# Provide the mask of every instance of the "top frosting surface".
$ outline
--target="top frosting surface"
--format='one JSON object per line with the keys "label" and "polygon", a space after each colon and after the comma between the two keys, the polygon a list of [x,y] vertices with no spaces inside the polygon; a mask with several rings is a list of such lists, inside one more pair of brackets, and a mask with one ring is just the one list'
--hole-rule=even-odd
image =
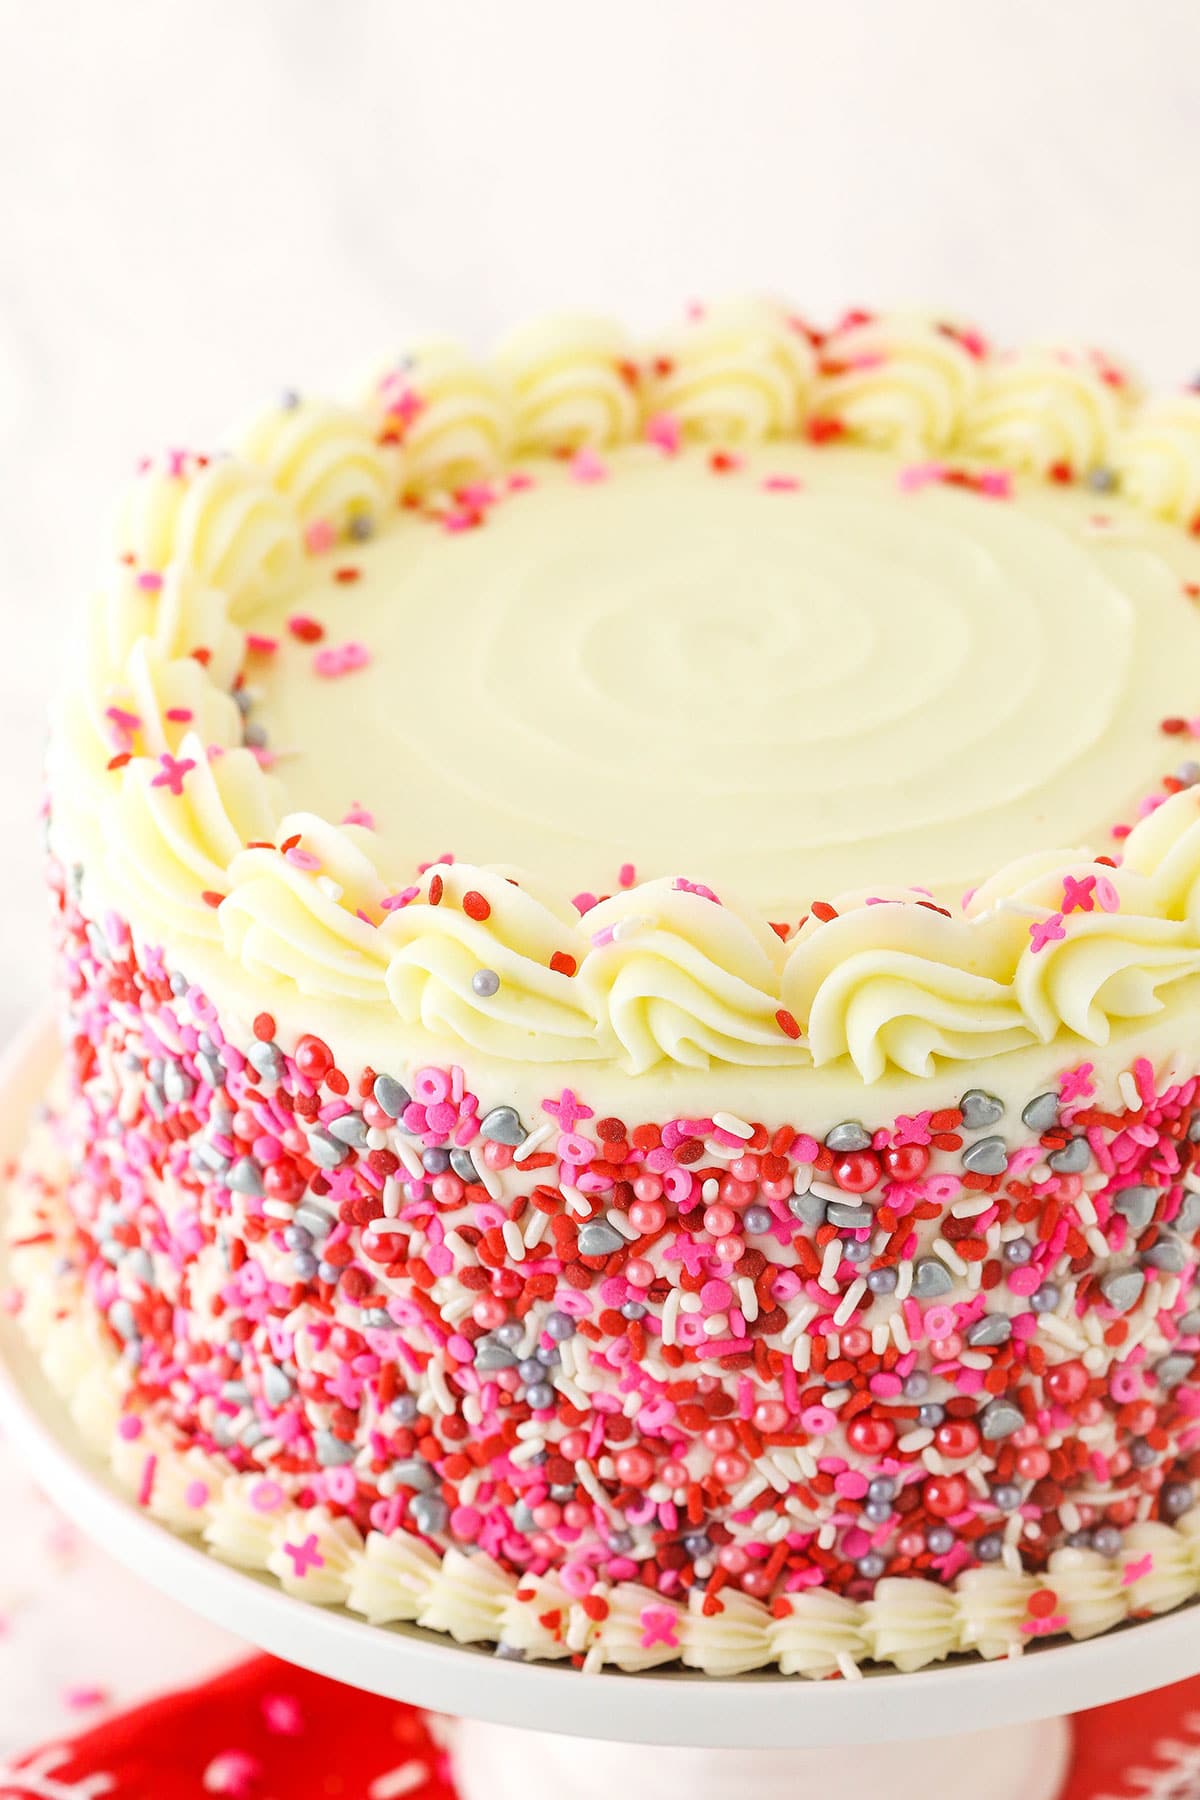
{"label": "top frosting surface", "polygon": [[822,338],[774,306],[757,303],[707,312],[661,345],[637,346],[607,322],[573,318],[514,335],[486,366],[437,341],[382,372],[356,407],[285,396],[215,461],[175,451],[145,467],[121,508],[116,548],[51,739],[50,800],[61,849],[146,938],[259,994],[294,993],[332,1014],[513,1061],[605,1062],[623,1070],[851,1063],[867,1081],[1074,1036],[1094,1045],[1183,996],[1200,968],[1200,804],[1190,763],[1173,776],[1200,672],[1200,395],[1142,402],[1125,372],[1092,353],[996,353],[964,328],[855,314]]}
{"label": "top frosting surface", "polygon": [[[638,446],[576,464],[523,464],[528,486],[488,506],[481,527],[457,532],[415,517],[313,571],[299,587],[251,620],[281,645],[253,682],[252,719],[264,727],[289,808],[337,819],[365,807],[389,865],[409,875],[446,852],[473,864],[517,864],[572,894],[611,891],[625,878],[685,877],[794,925],[813,901],[857,889],[919,885],[950,901],[1026,852],[1103,842],[1163,771],[1162,717],[1200,687],[1200,619],[1182,591],[1180,537],[1118,504],[1100,525],[1096,495],[1065,486],[1034,489],[1017,503],[929,480],[884,452],[770,444],[719,471],[697,447],[669,456]],[[343,677],[317,673],[347,640],[370,658]],[[322,648],[288,633],[296,618],[324,626]]]}

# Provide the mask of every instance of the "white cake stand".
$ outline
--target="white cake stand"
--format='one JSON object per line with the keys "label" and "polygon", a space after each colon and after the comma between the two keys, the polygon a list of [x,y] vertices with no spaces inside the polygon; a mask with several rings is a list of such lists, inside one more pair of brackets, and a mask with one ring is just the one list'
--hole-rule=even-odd
{"label": "white cake stand", "polygon": [[[765,1673],[722,1680],[684,1671],[586,1675],[564,1665],[511,1663],[413,1626],[374,1627],[341,1608],[319,1608],[286,1595],[270,1577],[233,1569],[145,1515],[126,1495],[81,1438],[12,1319],[0,1316],[0,1421],[49,1495],[76,1524],[137,1573],[205,1617],[279,1657],[370,1692],[450,1715],[458,1784],[466,1800],[634,1800],[697,1800],[818,1793],[826,1800],[907,1800],[953,1789],[979,1800],[1051,1800],[1061,1783],[1070,1749],[1065,1714],[1130,1696],[1200,1672],[1200,1603],[1080,1644],[1037,1645],[1018,1658],[990,1664],[964,1657],[911,1675],[879,1668],[859,1682],[812,1682]],[[13,1156],[54,1063],[54,1037],[41,1023],[14,1044],[0,1067],[0,1162]]]}

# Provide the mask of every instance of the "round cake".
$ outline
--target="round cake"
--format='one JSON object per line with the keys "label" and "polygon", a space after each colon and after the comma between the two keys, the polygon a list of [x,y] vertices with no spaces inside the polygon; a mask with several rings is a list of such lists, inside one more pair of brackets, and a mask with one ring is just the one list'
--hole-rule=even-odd
{"label": "round cake", "polygon": [[956,322],[855,312],[822,331],[776,302],[713,306],[650,345],[588,317],[518,331],[486,363],[435,340],[377,371],[353,405],[284,394],[216,457],[174,449],[138,470],[51,734],[46,821],[64,1064],[8,1193],[11,1301],[80,1422],[149,1512],[302,1596],[524,1655],[633,1670],[676,1661],[720,1675],[766,1665],[817,1677],[972,1652],[991,1657],[1180,1604],[1200,1588],[1200,760],[1200,390],[1149,399],[1111,358],[1054,346],[1010,354]]}

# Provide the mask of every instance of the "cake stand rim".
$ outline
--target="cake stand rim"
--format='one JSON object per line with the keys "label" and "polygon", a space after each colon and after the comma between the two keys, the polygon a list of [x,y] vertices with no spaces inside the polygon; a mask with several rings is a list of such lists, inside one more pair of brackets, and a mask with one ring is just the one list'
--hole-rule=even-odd
{"label": "cake stand rim", "polygon": [[[510,1662],[414,1625],[375,1626],[340,1606],[322,1607],[287,1594],[270,1575],[236,1568],[142,1512],[83,1440],[12,1316],[0,1313],[0,1423],[51,1500],[114,1557],[177,1601],[261,1649],[350,1686],[442,1712],[528,1729],[646,1744],[746,1748],[898,1742],[1020,1724],[1123,1699],[1200,1672],[1200,1599],[1152,1620],[1132,1623],[1086,1641],[1038,1645],[1019,1658],[989,1662],[967,1656],[907,1674],[881,1667],[864,1669],[863,1681],[816,1681],[764,1671],[724,1679],[686,1670],[583,1673],[559,1662]],[[50,1017],[39,1013],[0,1056],[0,1162],[14,1156],[53,1067],[58,1040]],[[0,1253],[0,1288],[8,1274]]]}

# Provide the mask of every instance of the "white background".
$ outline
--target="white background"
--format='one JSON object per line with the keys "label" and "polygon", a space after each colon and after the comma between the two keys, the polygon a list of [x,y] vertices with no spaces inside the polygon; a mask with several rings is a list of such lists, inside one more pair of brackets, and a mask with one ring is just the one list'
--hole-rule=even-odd
{"label": "white background", "polygon": [[[1200,365],[1200,5],[1191,0],[528,0],[0,0],[0,1023],[4,1033],[44,990],[35,818],[44,704],[96,563],[106,505],[139,452],[169,444],[211,448],[225,423],[284,386],[327,386],[402,343],[413,326],[445,326],[480,342],[535,309],[572,304],[614,309],[641,327],[669,320],[689,297],[778,290],[818,317],[850,304],[928,303],[975,318],[1002,339],[1054,334],[1128,351],[1156,380],[1183,380]],[[56,1554],[30,1563],[24,1549],[44,1535],[0,1488],[8,1539],[0,1538],[0,1628],[6,1592],[21,1600],[0,1650],[0,1737],[61,1729],[60,1686],[109,1662],[93,1623],[125,1585],[73,1563],[55,1594]],[[151,1626],[130,1602],[118,1608],[142,1657],[124,1663],[126,1692],[159,1658]],[[153,1614],[176,1647],[175,1670],[190,1651],[171,1616]]]}

